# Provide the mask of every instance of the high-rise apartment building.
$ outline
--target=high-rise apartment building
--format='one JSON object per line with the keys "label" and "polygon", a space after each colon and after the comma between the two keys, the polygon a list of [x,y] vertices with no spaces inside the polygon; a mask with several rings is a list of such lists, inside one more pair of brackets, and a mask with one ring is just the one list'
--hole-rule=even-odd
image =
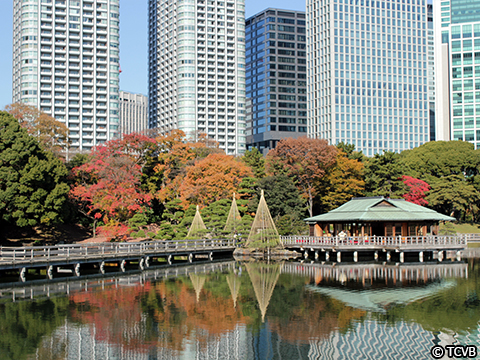
{"label": "high-rise apartment building", "polygon": [[436,140],[462,140],[474,143],[476,148],[480,148],[480,2],[472,0],[433,0],[433,11],[435,34],[435,58],[436,84],[436,111],[437,125],[439,135]]}
{"label": "high-rise apartment building", "polygon": [[149,0],[149,127],[158,129],[159,133],[167,133],[173,129],[183,130],[189,137],[194,138],[200,133],[207,134],[209,139],[214,140],[229,154],[239,154],[245,152],[245,9],[244,0],[184,0],[180,1],[164,0]]}
{"label": "high-rise apartment building", "polygon": [[416,147],[429,140],[429,121],[427,69],[427,12],[426,0],[359,0],[353,2],[349,0],[307,0],[307,82],[308,104],[308,134],[312,137],[327,139],[332,144],[343,142],[354,144],[357,149],[370,156],[385,150],[398,152]]}
{"label": "high-rise apartment building", "polygon": [[123,91],[120,91],[120,121],[121,125],[120,130],[121,134],[129,134],[133,132],[140,133],[144,133],[148,128],[148,98],[144,95],[131,93]]}
{"label": "high-rise apartment building", "polygon": [[119,135],[119,0],[14,0],[13,43],[13,102],[20,102],[35,106],[56,119],[66,124],[70,131],[71,149],[80,151],[89,149]]}
{"label": "high-rise apartment building", "polygon": [[287,137],[298,137],[307,134],[306,58],[306,27],[305,12],[274,9],[269,8],[253,16],[246,20],[246,84],[247,106],[247,148],[256,147],[265,154],[269,149],[273,149],[278,141]]}
{"label": "high-rise apartment building", "polygon": [[430,141],[436,141],[436,128],[435,105],[435,62],[434,29],[433,6],[432,4],[427,4],[427,26],[428,30],[427,34],[428,38],[427,41],[428,47],[427,49],[428,53],[427,57],[428,61],[428,70],[427,74],[428,88],[429,124],[430,128],[429,131]]}

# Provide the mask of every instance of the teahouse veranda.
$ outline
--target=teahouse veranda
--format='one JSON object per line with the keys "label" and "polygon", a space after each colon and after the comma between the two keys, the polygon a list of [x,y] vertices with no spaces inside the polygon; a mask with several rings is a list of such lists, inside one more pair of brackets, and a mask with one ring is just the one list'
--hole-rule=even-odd
{"label": "teahouse veranda", "polygon": [[415,236],[438,235],[439,221],[454,221],[455,218],[441,214],[431,209],[408,202],[403,199],[393,199],[381,197],[365,197],[363,198],[354,198],[343,205],[327,213],[304,219],[310,227],[310,236],[336,236],[345,234],[347,236]]}

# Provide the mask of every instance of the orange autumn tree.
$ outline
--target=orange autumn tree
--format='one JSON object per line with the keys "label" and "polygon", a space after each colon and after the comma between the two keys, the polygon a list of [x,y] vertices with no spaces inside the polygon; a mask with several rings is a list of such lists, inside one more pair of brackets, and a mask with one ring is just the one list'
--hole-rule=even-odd
{"label": "orange autumn tree", "polygon": [[335,162],[337,154],[336,147],[329,145],[327,141],[322,139],[313,139],[305,137],[296,138],[289,138],[279,141],[275,149],[269,151],[267,155],[266,166],[267,173],[271,175],[278,175],[283,174],[291,177],[303,195],[307,199],[309,215],[313,217],[313,200],[317,193],[318,184],[323,178],[328,170]]}
{"label": "orange autumn tree", "polygon": [[233,156],[222,154],[210,154],[204,159],[198,161],[188,169],[186,176],[180,186],[180,195],[182,200],[188,204],[201,205],[205,206],[218,200],[223,199],[229,199],[234,192],[238,192],[239,186],[243,178],[248,177],[253,175],[250,168],[240,161],[236,160]]}
{"label": "orange autumn tree", "polygon": [[363,164],[360,160],[349,158],[345,152],[339,149],[334,165],[328,169],[320,187],[322,206],[322,210],[326,212],[338,207],[352,199],[353,197],[362,196],[364,193],[365,183],[363,179]]}

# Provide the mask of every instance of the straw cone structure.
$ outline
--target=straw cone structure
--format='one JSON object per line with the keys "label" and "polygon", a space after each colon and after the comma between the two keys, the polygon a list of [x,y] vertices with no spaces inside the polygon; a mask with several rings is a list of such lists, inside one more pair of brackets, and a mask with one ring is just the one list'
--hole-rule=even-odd
{"label": "straw cone structure", "polygon": [[247,240],[247,245],[255,246],[254,242],[258,244],[258,243],[267,244],[267,246],[272,247],[279,245],[281,245],[279,235],[266,203],[263,190],[261,191],[261,197],[249,236]]}
{"label": "straw cone structure", "polygon": [[264,322],[267,308],[282,269],[284,263],[269,264],[253,263],[246,264],[247,271],[251,280],[262,316],[262,322]]}
{"label": "straw cone structure", "polygon": [[199,206],[197,205],[196,209],[196,213],[191,226],[188,232],[187,237],[191,237],[196,236],[199,232],[201,230],[206,230],[206,226],[205,226],[200,214],[199,210]]}
{"label": "straw cone structure", "polygon": [[199,300],[200,294],[203,288],[206,278],[203,276],[201,276],[196,274],[190,273],[189,276],[193,286],[196,294],[196,299],[198,303]]}
{"label": "straw cone structure", "polygon": [[232,273],[228,275],[227,276],[227,282],[230,289],[232,298],[234,303],[234,307],[236,308],[236,305],[240,287],[240,281],[237,276],[233,273]]}
{"label": "straw cone structure", "polygon": [[232,203],[228,216],[224,231],[227,232],[233,236],[236,232],[238,227],[241,222],[241,217],[239,212],[238,209],[236,201],[235,194],[234,193]]}

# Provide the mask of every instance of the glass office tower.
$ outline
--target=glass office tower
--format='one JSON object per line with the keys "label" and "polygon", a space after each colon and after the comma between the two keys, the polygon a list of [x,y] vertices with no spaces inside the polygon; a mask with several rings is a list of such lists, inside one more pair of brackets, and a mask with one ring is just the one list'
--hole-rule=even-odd
{"label": "glass office tower", "polygon": [[274,9],[270,8],[255,15],[246,20],[246,72],[247,114],[247,149],[255,147],[265,154],[270,150],[274,148],[279,140],[289,137],[298,137],[307,134],[306,56],[306,35],[305,12]]}
{"label": "glass office tower", "polygon": [[436,106],[436,116],[442,121],[439,125],[443,131],[445,139],[462,140],[474,143],[476,148],[480,148],[480,2],[471,0],[433,0],[434,19],[439,19],[435,24],[435,66],[437,75],[436,84],[437,101]]}
{"label": "glass office tower", "polygon": [[149,127],[158,129],[159,133],[165,134],[174,129],[183,130],[190,138],[195,139],[200,133],[207,134],[210,139],[217,141],[227,154],[242,154],[245,150],[245,12],[244,0],[224,0],[220,1],[206,0],[149,0]]}
{"label": "glass office tower", "polygon": [[91,150],[93,146],[119,136],[119,0],[13,0],[13,102],[20,102],[32,105],[68,125],[72,151]]}
{"label": "glass office tower", "polygon": [[398,152],[416,147],[429,140],[429,120],[427,68],[427,0],[385,0],[381,1],[365,0],[307,0],[307,82],[308,104],[308,136],[326,139],[333,144],[343,142],[350,143],[370,157],[385,150]]}

